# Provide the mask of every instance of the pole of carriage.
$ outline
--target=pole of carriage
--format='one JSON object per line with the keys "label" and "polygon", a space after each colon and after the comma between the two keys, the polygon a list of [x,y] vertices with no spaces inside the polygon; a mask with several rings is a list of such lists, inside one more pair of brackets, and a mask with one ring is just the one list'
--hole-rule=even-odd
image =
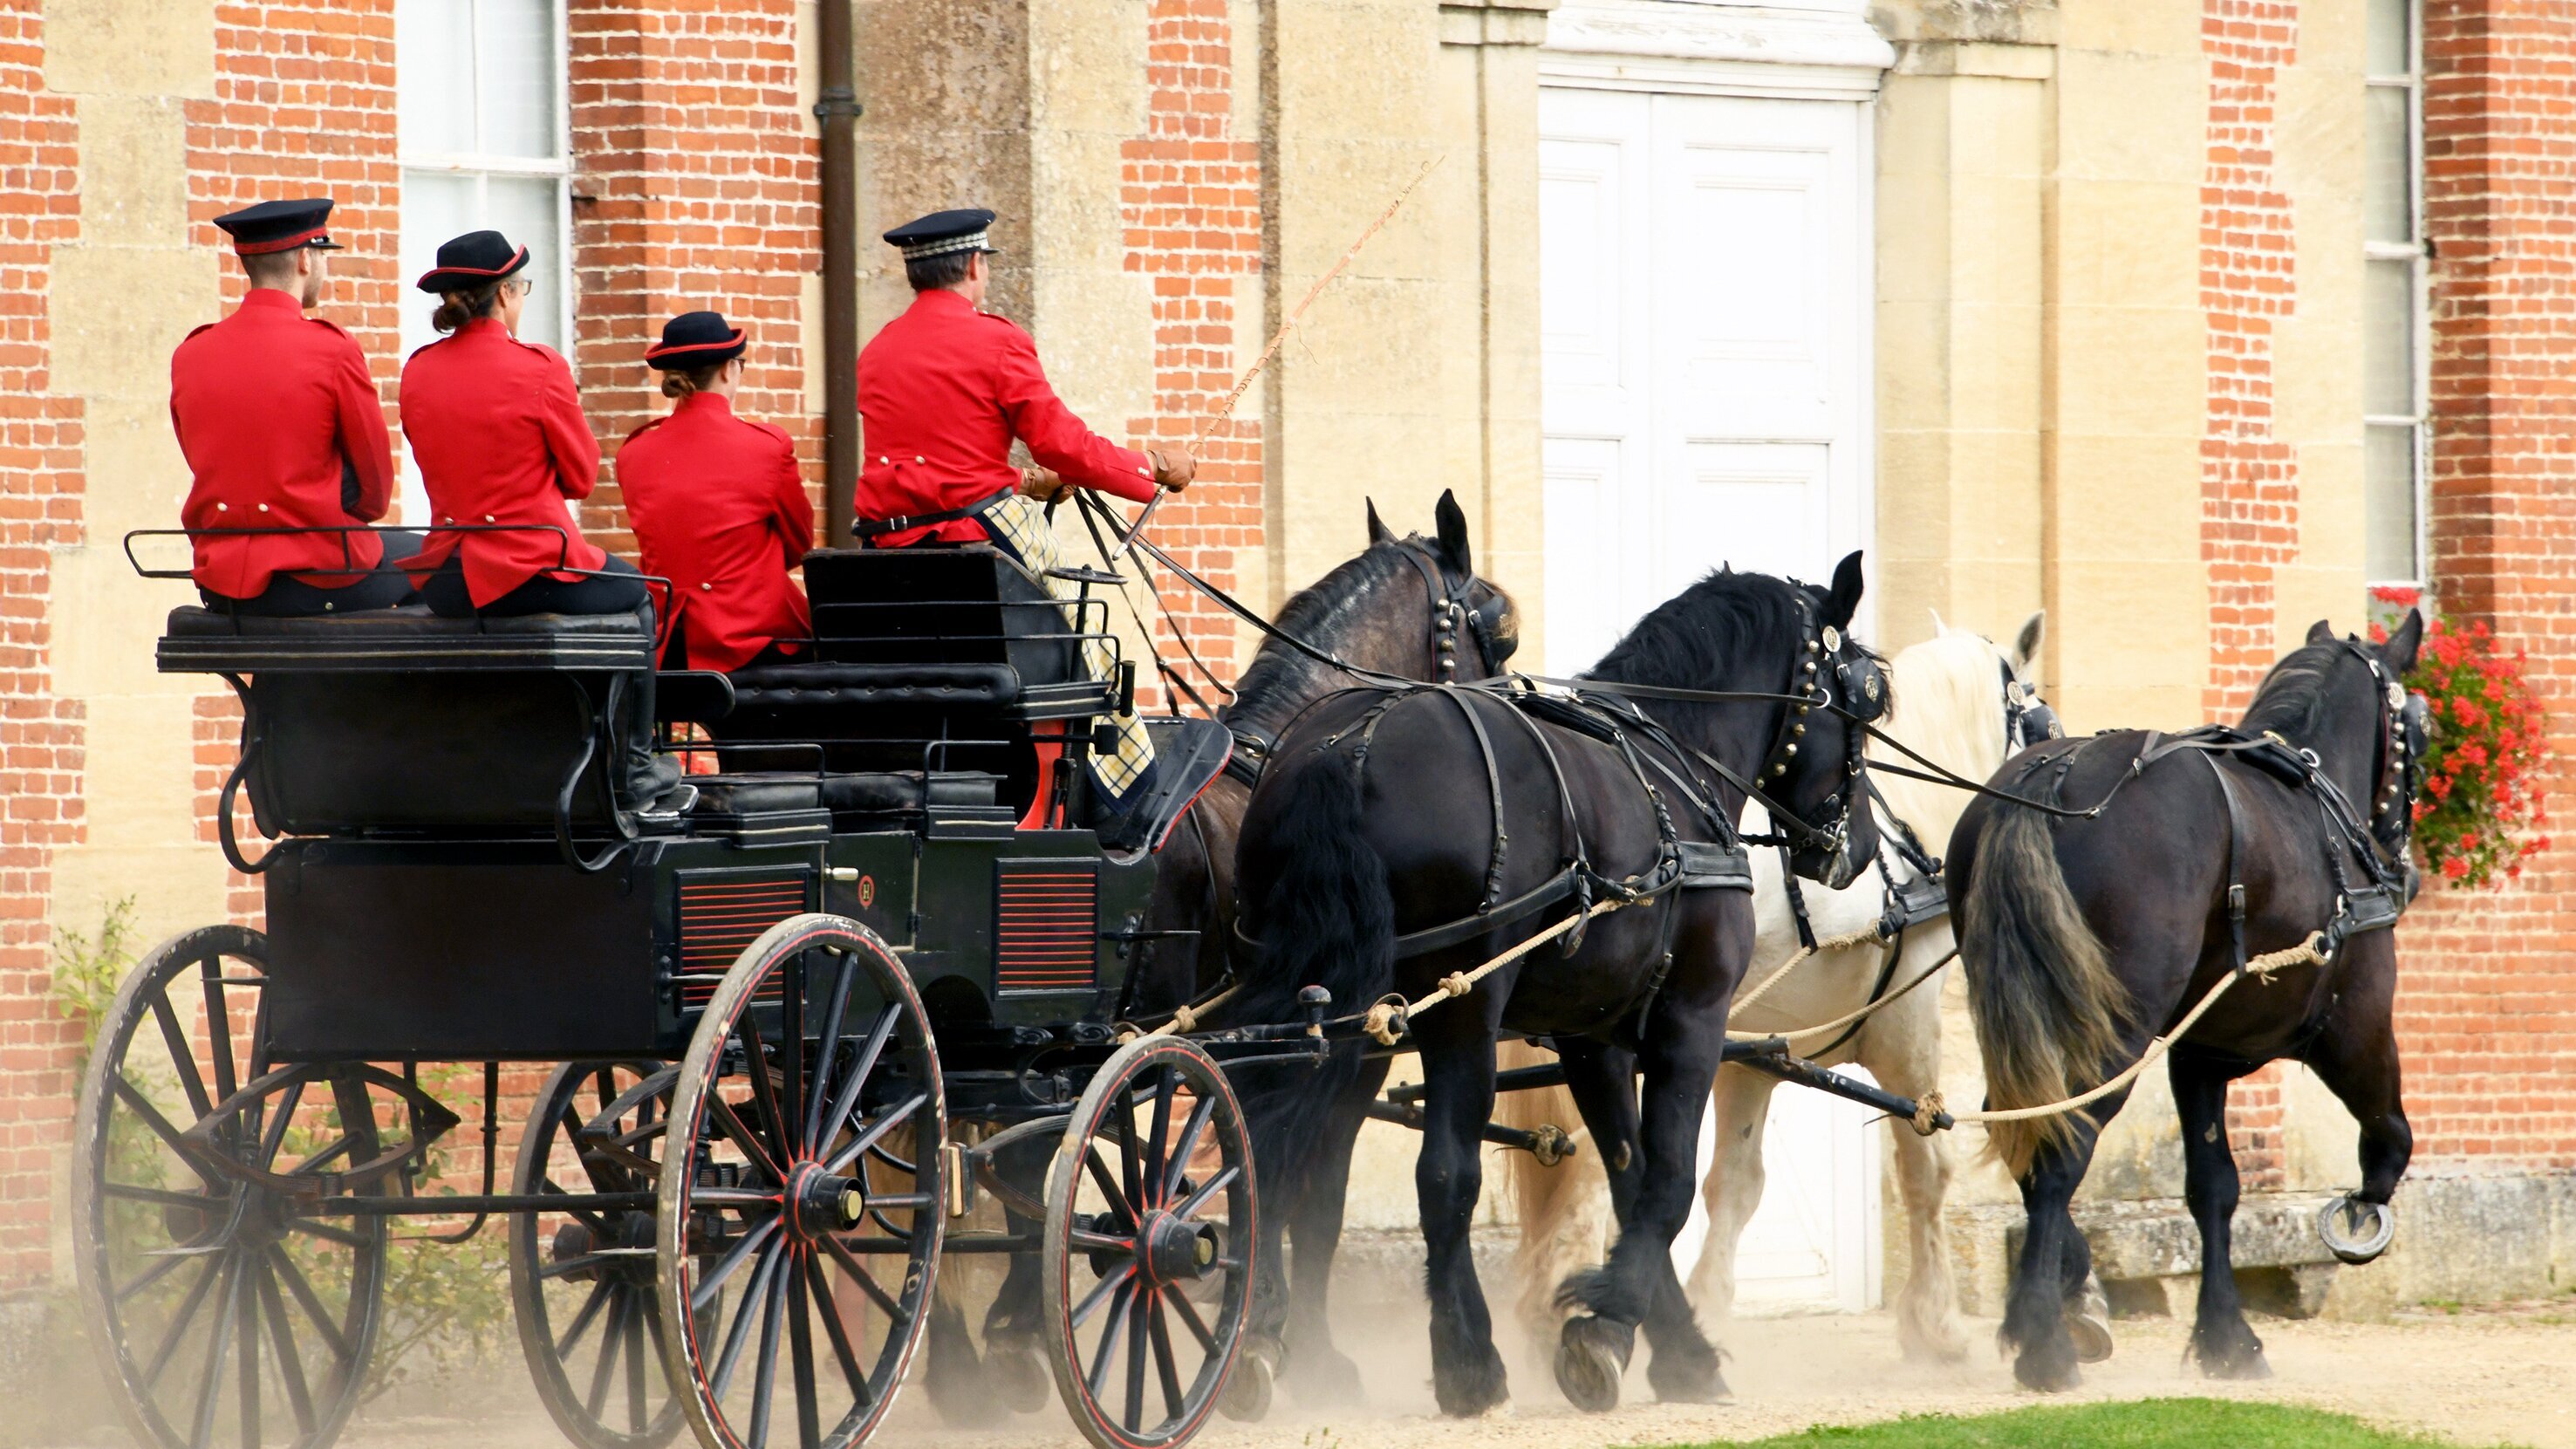
{"label": "pole of carriage", "polygon": [[[1223,402],[1203,420],[1188,447],[1196,455],[1218,423],[1228,418],[1247,389],[1277,355],[1312,303],[1389,221],[1446,154],[1431,159],[1323,275],[1319,277],[1272,336],[1255,362],[1243,373]],[[1136,545],[1170,490],[1158,489],[1105,561],[1104,568],[1112,568]]]}
{"label": "pole of carriage", "polygon": [[826,541],[833,547],[851,547],[860,446],[854,381],[858,354],[857,277],[858,216],[854,124],[861,111],[854,90],[853,0],[822,0],[820,8],[821,88],[813,110],[821,126],[822,265],[826,415],[824,474]]}

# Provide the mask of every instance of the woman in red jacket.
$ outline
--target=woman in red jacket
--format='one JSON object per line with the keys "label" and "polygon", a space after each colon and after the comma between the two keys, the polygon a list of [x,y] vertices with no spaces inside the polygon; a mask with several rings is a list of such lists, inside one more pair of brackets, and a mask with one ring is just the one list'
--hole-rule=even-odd
{"label": "woman in red jacket", "polygon": [[[399,392],[402,429],[428,493],[433,525],[426,544],[409,564],[429,608],[441,616],[640,613],[649,632],[653,609],[639,571],[584,539],[566,504],[592,493],[600,457],[567,365],[556,352],[513,336],[527,293],[528,249],[511,245],[498,231],[476,231],[446,242],[417,286],[442,298],[432,323],[445,337],[414,352],[404,366]],[[630,807],[657,814],[683,809],[695,791],[679,784],[677,763],[653,754],[650,671],[629,694],[624,795]]]}
{"label": "woman in red jacket", "polygon": [[732,671],[753,664],[777,663],[804,652],[812,634],[808,604],[791,575],[813,545],[813,511],[788,435],[772,425],[735,416],[731,402],[743,370],[747,335],[713,311],[694,311],[672,319],[643,360],[662,374],[661,391],[678,402],[673,412],[633,433],[617,452],[617,477],[646,572],[671,579],[673,613],[663,667]]}

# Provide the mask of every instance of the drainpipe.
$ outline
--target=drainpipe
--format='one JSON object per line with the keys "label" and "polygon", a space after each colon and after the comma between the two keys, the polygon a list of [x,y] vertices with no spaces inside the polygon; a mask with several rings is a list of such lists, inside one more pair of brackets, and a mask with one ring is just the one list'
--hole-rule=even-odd
{"label": "drainpipe", "polygon": [[860,460],[859,418],[855,398],[855,371],[859,348],[857,306],[857,187],[854,124],[861,111],[854,92],[853,0],[820,0],[821,85],[814,112],[821,126],[822,283],[824,316],[826,544],[836,547],[851,546],[855,482]]}

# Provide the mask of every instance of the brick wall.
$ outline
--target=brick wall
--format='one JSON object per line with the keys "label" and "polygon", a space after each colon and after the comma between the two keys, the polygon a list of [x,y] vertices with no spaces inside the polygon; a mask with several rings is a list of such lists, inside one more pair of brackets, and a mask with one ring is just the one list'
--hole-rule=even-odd
{"label": "brick wall", "polygon": [[[1258,141],[1237,135],[1232,35],[1227,0],[1152,0],[1148,13],[1145,78],[1149,93],[1146,132],[1121,147],[1121,207],[1126,233],[1126,268],[1153,278],[1154,412],[1126,424],[1138,447],[1195,446],[1201,463],[1191,489],[1156,514],[1154,537],[1174,556],[1221,588],[1237,587],[1236,551],[1262,547],[1262,440],[1253,400],[1198,437],[1233,388],[1237,371],[1252,360],[1235,356],[1240,291],[1257,287],[1262,231]],[[1177,580],[1163,579],[1164,601],[1210,667],[1229,680],[1234,670],[1235,627],[1232,618]],[[1205,694],[1179,650],[1158,626],[1157,646]]]}
{"label": "brick wall", "polygon": [[[2557,800],[2569,800],[2576,754],[2576,187],[2576,4],[2535,0],[2427,0],[2424,32],[2427,230],[2432,240],[2433,582],[2441,611],[2460,623],[2483,620],[2511,647],[2523,650],[2553,715]],[[2404,926],[2399,1021],[2418,1160],[2576,1165],[2576,861],[2564,845],[2534,857],[2502,893],[2428,894]]]}
{"label": "brick wall", "polygon": [[[574,160],[577,373],[590,419],[610,454],[631,431],[668,409],[640,355],[670,315],[703,307],[721,311],[752,338],[736,411],[786,428],[818,481],[822,419],[808,414],[799,321],[804,278],[820,269],[819,159],[811,119],[800,110],[796,0],[573,0],[568,15]],[[584,528],[603,545],[634,555],[612,473],[583,510]]]}
{"label": "brick wall", "polygon": [[82,408],[76,399],[49,397],[48,289],[52,248],[77,236],[76,130],[70,101],[43,93],[43,6],[36,0],[6,0],[0,4],[0,215],[0,1294],[44,1282],[50,1267],[48,1240],[52,1158],[66,1131],[77,1029],[52,1010],[48,918],[52,853],[81,839],[84,726],[80,704],[54,697],[49,661],[52,550],[82,541]]}
{"label": "brick wall", "polygon": [[[2207,409],[2201,450],[2202,550],[2210,590],[2210,662],[2203,702],[2211,719],[2239,714],[2276,657],[2275,570],[2290,561],[2298,548],[2298,489],[2295,450],[2274,433],[2274,344],[2275,326],[2296,307],[2292,209],[2272,173],[2278,71],[2296,60],[2297,0],[2206,0],[2202,13],[2203,50],[2209,64],[2205,173],[2200,196],[2201,299],[2206,321]],[[2248,1186],[2277,1183],[2283,1166],[2279,1071],[2271,1067],[2238,1083],[2231,1093],[2230,1133]]]}

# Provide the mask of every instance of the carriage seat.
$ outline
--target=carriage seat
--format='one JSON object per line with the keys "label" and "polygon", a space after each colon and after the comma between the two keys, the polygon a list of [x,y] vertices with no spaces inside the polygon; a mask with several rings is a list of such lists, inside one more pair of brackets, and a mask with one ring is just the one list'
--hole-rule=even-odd
{"label": "carriage seat", "polygon": [[833,829],[845,832],[921,828],[928,825],[970,823],[978,827],[1010,827],[1016,814],[998,799],[1003,777],[979,771],[777,771],[732,772],[691,777],[700,794],[692,820],[724,822],[718,828],[731,831],[732,822],[760,818],[779,820],[828,811]]}
{"label": "carriage seat", "polygon": [[255,674],[274,672],[306,673],[647,670],[653,666],[653,641],[641,614],[559,615],[449,619],[434,615],[423,605],[301,618],[237,616],[198,606],[174,608],[156,653],[159,671]]}
{"label": "carriage seat", "polygon": [[1022,680],[1007,664],[945,664],[923,663],[863,664],[816,662],[759,666],[736,671],[730,676],[737,709],[799,709],[899,704],[904,705],[1010,707],[1022,700]]}

